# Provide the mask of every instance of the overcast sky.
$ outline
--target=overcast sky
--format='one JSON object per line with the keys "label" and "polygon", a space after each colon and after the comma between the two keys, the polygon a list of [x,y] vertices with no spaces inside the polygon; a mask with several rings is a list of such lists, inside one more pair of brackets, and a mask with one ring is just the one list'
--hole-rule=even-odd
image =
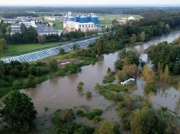
{"label": "overcast sky", "polygon": [[147,4],[154,5],[180,5],[180,0],[0,0],[0,6],[7,5],[109,5],[107,4],[116,5],[147,5]]}

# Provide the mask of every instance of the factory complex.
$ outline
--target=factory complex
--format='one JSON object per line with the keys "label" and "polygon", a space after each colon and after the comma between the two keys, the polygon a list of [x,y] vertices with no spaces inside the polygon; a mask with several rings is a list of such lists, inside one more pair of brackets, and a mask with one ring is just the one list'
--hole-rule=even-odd
{"label": "factory complex", "polygon": [[97,30],[98,21],[98,17],[93,13],[88,14],[87,16],[83,15],[77,15],[76,17],[72,16],[71,12],[68,12],[68,14],[64,16],[63,27],[66,31],[67,32],[69,32],[79,30],[83,32],[89,31],[93,31]]}
{"label": "factory complex", "polygon": [[28,22],[18,22],[20,23],[11,24],[11,35],[15,34],[16,33],[21,33],[21,24],[23,24],[27,27],[25,28],[29,28],[31,25],[34,29],[35,27],[35,29],[39,36],[40,35],[46,35],[55,34],[59,34],[62,32],[58,33],[60,32],[52,27],[49,27],[43,24],[37,23],[34,22],[36,21],[30,21]]}

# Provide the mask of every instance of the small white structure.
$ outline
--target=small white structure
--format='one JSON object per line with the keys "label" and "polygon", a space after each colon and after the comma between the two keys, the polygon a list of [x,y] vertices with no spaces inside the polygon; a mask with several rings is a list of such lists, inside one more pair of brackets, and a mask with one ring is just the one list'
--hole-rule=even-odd
{"label": "small white structure", "polygon": [[129,78],[129,79],[123,82],[120,83],[123,85],[125,85],[135,81],[135,79],[133,78]]}
{"label": "small white structure", "polygon": [[53,16],[45,16],[45,20],[50,21],[55,21],[57,19]]}
{"label": "small white structure", "polygon": [[132,16],[130,16],[129,18],[128,16],[128,21],[133,20],[134,20],[136,19]]}

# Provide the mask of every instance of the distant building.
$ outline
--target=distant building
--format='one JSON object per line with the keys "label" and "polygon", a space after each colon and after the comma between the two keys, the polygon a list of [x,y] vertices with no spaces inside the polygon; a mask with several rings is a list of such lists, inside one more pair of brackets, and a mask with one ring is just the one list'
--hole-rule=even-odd
{"label": "distant building", "polygon": [[122,18],[117,20],[119,25],[122,25],[127,24],[128,21],[127,18]]}
{"label": "distant building", "polygon": [[96,30],[94,23],[91,22],[87,23],[82,23],[69,21],[67,22],[66,23],[66,27],[65,28],[67,32],[76,31],[74,30],[79,30],[83,32]]}
{"label": "distant building", "polygon": [[68,11],[68,14],[64,16],[63,26],[66,31],[69,32],[77,30],[80,30],[84,32],[89,31],[93,31],[97,30],[96,24],[97,25],[98,23],[98,17],[94,14],[92,13],[86,16],[82,15],[78,15],[75,17],[72,16],[70,11],[69,13]]}
{"label": "distant building", "polygon": [[12,24],[11,27],[11,35],[17,33],[21,33],[21,25],[17,23],[16,24]]}
{"label": "distant building", "polygon": [[43,24],[36,24],[36,27],[34,27],[38,34],[39,35],[47,35],[54,34],[58,34],[58,31],[53,28],[54,27],[49,27]]}
{"label": "distant building", "polygon": [[129,18],[128,16],[128,21],[133,20],[134,20],[136,19],[132,16],[130,16]]}
{"label": "distant building", "polygon": [[44,20],[45,19],[47,21],[56,21],[56,18],[53,16],[45,16]]}
{"label": "distant building", "polygon": [[27,27],[25,28],[29,28],[31,26],[35,28],[36,27],[38,26],[36,25],[35,21],[31,21],[29,22],[19,22],[20,26],[22,23]]}
{"label": "distant building", "polygon": [[24,22],[37,21],[39,20],[39,18],[30,16],[25,16],[27,17],[23,16],[19,16],[21,17],[13,18],[8,19],[10,18],[5,18],[1,19],[5,22],[4,23],[14,24],[20,22]]}
{"label": "distant building", "polygon": [[39,35],[45,35],[56,34],[60,34],[57,29],[56,31],[53,27],[49,27],[43,24],[38,24],[40,23],[36,24],[35,21],[31,21],[31,22],[21,22],[14,24],[11,25],[11,35],[17,33],[21,33],[21,24],[23,23],[28,29],[30,26],[34,27],[38,34]]}

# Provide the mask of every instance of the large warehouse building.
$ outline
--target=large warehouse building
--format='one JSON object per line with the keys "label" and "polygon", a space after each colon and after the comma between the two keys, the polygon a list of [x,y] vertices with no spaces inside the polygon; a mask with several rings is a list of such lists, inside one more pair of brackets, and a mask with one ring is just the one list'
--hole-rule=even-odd
{"label": "large warehouse building", "polygon": [[84,32],[90,30],[88,31],[93,31],[97,29],[96,26],[98,23],[98,17],[93,13],[90,14],[86,16],[82,15],[80,15],[82,16],[78,15],[75,17],[72,16],[70,11],[69,13],[68,11],[68,14],[64,16],[64,19],[63,26],[66,31],[69,32],[77,30],[80,30]]}

